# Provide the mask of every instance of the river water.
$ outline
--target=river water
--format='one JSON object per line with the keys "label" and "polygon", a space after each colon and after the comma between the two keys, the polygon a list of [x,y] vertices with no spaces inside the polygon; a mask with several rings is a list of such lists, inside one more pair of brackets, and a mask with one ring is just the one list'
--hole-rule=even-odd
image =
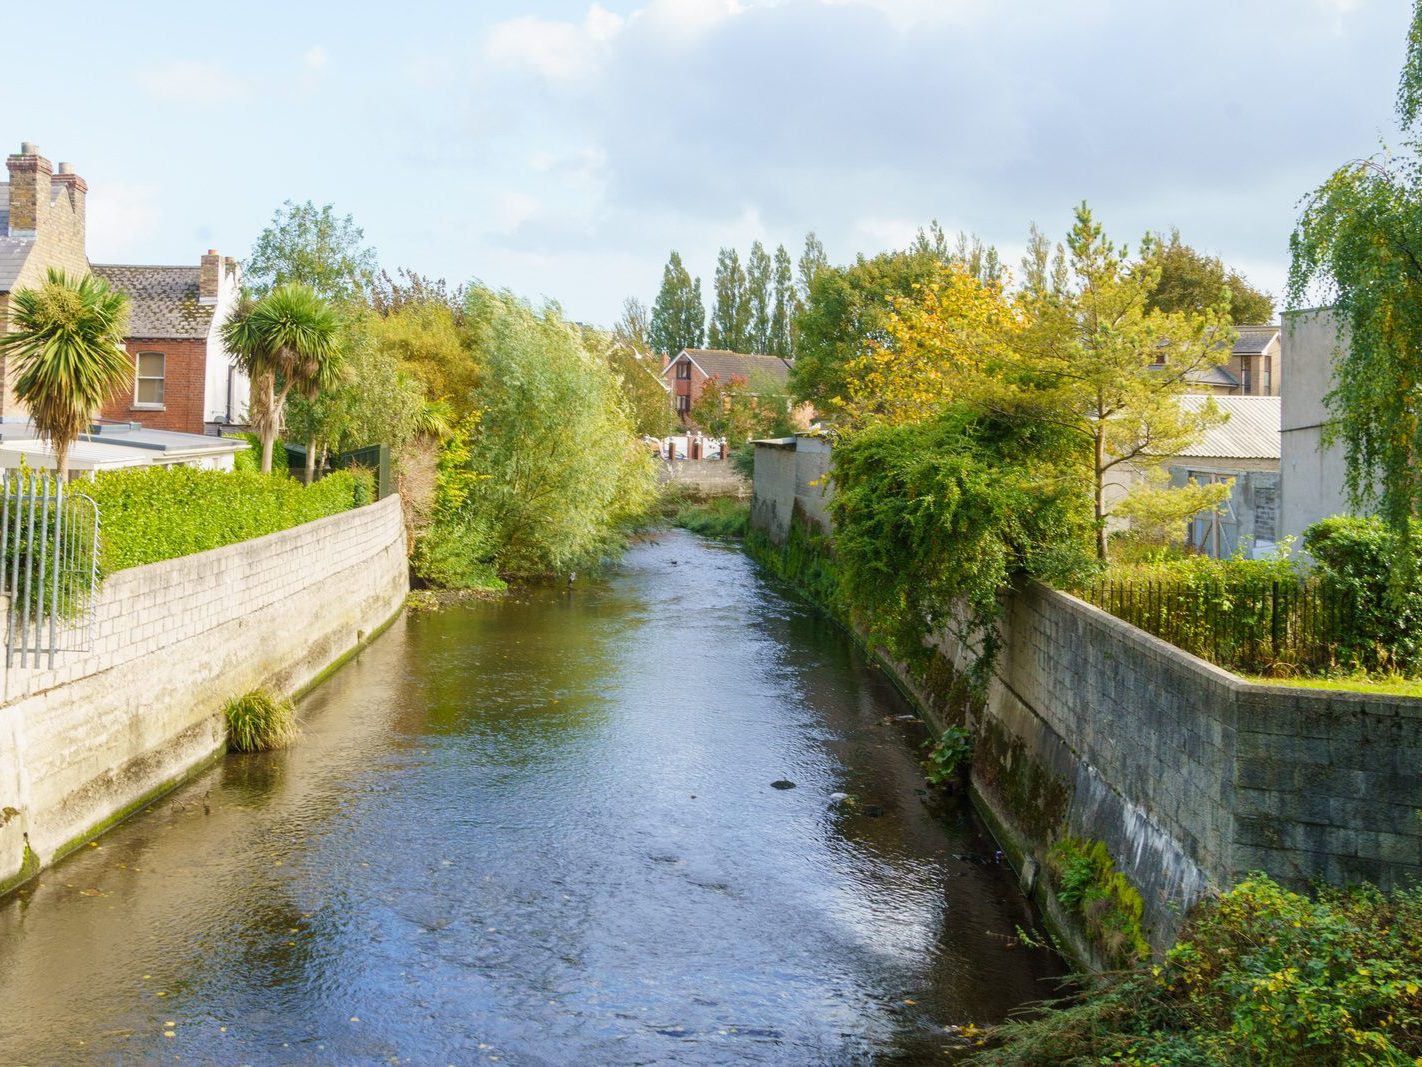
{"label": "river water", "polygon": [[845,1064],[943,1062],[951,1027],[996,1021],[1021,1003],[1053,994],[1060,961],[1013,938],[1033,920],[991,840],[964,803],[928,801],[917,764],[918,727],[894,720],[909,709],[839,630],[768,581],[736,550],[675,532],[636,546],[612,575],[592,583],[403,618],[301,705],[304,737],[285,753],[230,758],[0,903],[0,1063]]}

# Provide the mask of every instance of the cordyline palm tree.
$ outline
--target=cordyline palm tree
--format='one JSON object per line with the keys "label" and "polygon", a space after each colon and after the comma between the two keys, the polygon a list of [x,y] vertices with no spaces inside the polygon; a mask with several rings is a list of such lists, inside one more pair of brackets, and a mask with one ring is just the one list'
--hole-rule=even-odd
{"label": "cordyline palm tree", "polygon": [[0,354],[13,361],[15,397],[25,405],[38,433],[55,450],[57,475],[61,482],[66,479],[68,453],[80,434],[89,430],[96,411],[124,384],[133,381],[133,360],[123,348],[129,305],[127,297],[90,273],[77,279],[51,267],[42,286],[15,291],[11,299],[11,333],[0,334]]}
{"label": "cordyline palm tree", "polygon": [[258,302],[245,297],[234,314],[223,327],[223,340],[250,378],[252,391],[248,415],[262,442],[262,471],[270,474],[274,442],[281,429],[286,397],[293,388],[318,391],[328,372],[326,368],[340,358],[340,322],[333,308],[310,287],[296,283],[279,286]]}

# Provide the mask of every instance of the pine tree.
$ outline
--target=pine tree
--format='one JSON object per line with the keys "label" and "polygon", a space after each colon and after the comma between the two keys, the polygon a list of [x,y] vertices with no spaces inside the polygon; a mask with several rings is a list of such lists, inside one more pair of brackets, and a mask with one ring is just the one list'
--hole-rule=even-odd
{"label": "pine tree", "polygon": [[813,231],[806,235],[804,250],[798,264],[799,274],[799,299],[802,304],[808,304],[811,284],[816,274],[822,269],[830,265],[822,243]]}
{"label": "pine tree", "polygon": [[722,248],[719,253],[714,283],[714,301],[709,330],[709,343],[711,348],[744,351],[749,347],[750,303],[747,297],[747,278],[736,250],[732,248]]}
{"label": "pine tree", "polygon": [[753,243],[747,263],[747,286],[745,294],[749,324],[748,346],[751,353],[764,354],[770,350],[772,326],[772,262],[762,243],[758,240]]}
{"label": "pine tree", "polygon": [[665,270],[662,285],[653,307],[648,335],[648,339],[655,352],[673,357],[684,348],[699,348],[704,343],[705,313],[701,297],[700,278],[693,280],[685,268],[678,252],[672,250]]}
{"label": "pine tree", "polygon": [[769,343],[765,346],[767,352],[785,359],[793,358],[792,324],[799,307],[799,297],[795,288],[792,262],[788,252],[782,243],[775,252],[773,270],[773,293]]}

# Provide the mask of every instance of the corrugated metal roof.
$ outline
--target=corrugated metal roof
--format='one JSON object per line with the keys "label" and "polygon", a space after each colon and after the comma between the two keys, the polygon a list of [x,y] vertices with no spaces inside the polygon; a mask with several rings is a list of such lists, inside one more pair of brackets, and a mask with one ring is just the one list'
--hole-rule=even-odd
{"label": "corrugated metal roof", "polygon": [[1180,456],[1243,459],[1280,459],[1281,398],[1276,396],[1188,396],[1180,398],[1181,407],[1195,412],[1212,400],[1219,410],[1228,416],[1225,422],[1206,431],[1197,443],[1179,452]]}
{"label": "corrugated metal roof", "polygon": [[94,264],[92,271],[130,298],[130,318],[128,337],[136,339],[207,338],[216,306],[198,303],[199,266],[178,266]]}

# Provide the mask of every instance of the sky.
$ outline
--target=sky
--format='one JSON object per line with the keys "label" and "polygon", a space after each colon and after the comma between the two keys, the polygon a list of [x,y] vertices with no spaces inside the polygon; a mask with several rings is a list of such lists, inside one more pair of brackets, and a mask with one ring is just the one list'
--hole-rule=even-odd
{"label": "sky", "polygon": [[1184,239],[1281,295],[1298,201],[1341,164],[1397,142],[1392,110],[1411,6],[1401,0],[635,0],[445,3],[93,3],[76,0],[24,24],[31,45],[7,50],[0,93],[0,149],[33,140],[52,161],[70,161],[89,184],[89,253],[94,262],[194,263],[209,246],[242,258],[283,200],[313,201],[353,215],[385,265],[558,301],[573,319],[610,325],[628,295],[652,302],[670,249],[677,249],[709,290],[718,247],[784,243],[797,258],[807,230],[817,232],[834,263],[904,245],[929,220],[980,235],[1016,264],[1032,221],[1058,237],[1083,199],[1118,241],[1178,226]]}

